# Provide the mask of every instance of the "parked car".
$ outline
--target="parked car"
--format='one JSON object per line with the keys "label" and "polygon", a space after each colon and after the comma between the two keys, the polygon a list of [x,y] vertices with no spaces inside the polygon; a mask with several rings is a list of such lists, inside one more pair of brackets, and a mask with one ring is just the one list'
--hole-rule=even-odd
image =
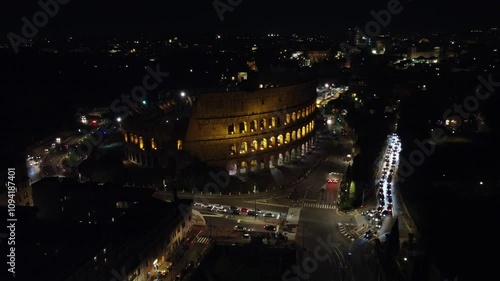
{"label": "parked car", "polygon": [[249,210],[248,208],[241,208],[240,211],[241,212],[247,213]]}
{"label": "parked car", "polygon": [[276,231],[277,227],[276,229],[276,226],[272,225],[265,225],[264,228],[265,230],[270,231]]}
{"label": "parked car", "polygon": [[251,216],[257,216],[257,213],[254,211],[250,211],[246,213],[248,214],[246,215]]}
{"label": "parked car", "polygon": [[274,214],[270,213],[266,213],[265,215],[264,213],[264,217],[274,218]]}

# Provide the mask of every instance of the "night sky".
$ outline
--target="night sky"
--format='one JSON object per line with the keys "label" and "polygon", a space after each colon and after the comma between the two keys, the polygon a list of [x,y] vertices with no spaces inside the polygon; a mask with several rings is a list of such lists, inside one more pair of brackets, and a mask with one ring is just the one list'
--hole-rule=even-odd
{"label": "night sky", "polygon": [[[387,7],[388,0],[327,1],[313,0],[304,1],[264,0],[218,0],[224,3],[241,3],[234,7],[233,11],[224,13],[224,20],[220,21],[213,5],[213,0],[180,0],[174,1],[158,0],[125,1],[121,0],[69,0],[39,33],[39,35],[105,35],[166,35],[179,32],[227,32],[242,33],[283,32],[334,33],[355,26],[362,28],[373,19],[370,10],[378,11]],[[400,0],[404,10],[398,15],[394,15],[391,21],[384,31],[453,31],[472,28],[492,27],[499,26],[496,10],[491,1],[481,0],[460,2],[456,1],[414,0]],[[31,19],[34,13],[41,9],[36,0],[4,0],[0,15],[1,30],[5,35],[9,32],[20,32],[23,16]],[[41,0],[45,2],[54,0]]]}

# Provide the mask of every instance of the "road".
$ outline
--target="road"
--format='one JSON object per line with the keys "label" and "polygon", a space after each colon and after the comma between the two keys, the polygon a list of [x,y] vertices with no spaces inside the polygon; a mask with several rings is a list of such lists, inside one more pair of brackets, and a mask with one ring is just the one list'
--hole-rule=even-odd
{"label": "road", "polygon": [[[326,259],[317,262],[317,268],[309,273],[306,280],[367,280],[362,273],[359,279],[352,278],[351,266],[346,258],[351,250],[353,242],[339,231],[338,223],[348,224],[354,222],[354,216],[340,213],[336,208],[335,203],[338,197],[338,186],[350,162],[345,161],[347,154],[352,153],[353,140],[347,136],[333,136],[333,128],[341,132],[343,124],[338,122],[327,122],[326,121],[318,127],[321,132],[318,145],[318,149],[326,156],[326,160],[310,173],[308,177],[299,184],[287,190],[277,192],[271,201],[268,195],[256,194],[244,197],[236,196],[232,197],[226,196],[206,196],[206,200],[213,204],[232,205],[240,207],[254,208],[283,213],[288,213],[290,206],[286,196],[289,192],[296,188],[303,197],[303,201],[300,205],[301,209],[298,220],[298,227],[295,239],[300,248],[306,250],[301,252],[302,261],[309,261],[314,258],[315,249],[323,246],[319,241],[326,241],[330,246]],[[214,236],[214,232],[229,231],[237,223],[248,228],[254,229],[261,227],[262,223],[253,219],[244,219],[238,223],[234,218],[227,218],[219,216],[206,217]],[[360,259],[354,259],[352,263],[359,263],[356,268],[363,268],[367,265],[364,253]],[[338,183],[331,183],[327,188],[327,179],[336,179]],[[368,244],[366,240],[360,239],[358,243]],[[162,197],[168,198],[169,194],[163,192]],[[268,198],[269,203],[258,203]],[[353,255],[359,255],[356,251]],[[299,265],[304,266],[303,262]]]}

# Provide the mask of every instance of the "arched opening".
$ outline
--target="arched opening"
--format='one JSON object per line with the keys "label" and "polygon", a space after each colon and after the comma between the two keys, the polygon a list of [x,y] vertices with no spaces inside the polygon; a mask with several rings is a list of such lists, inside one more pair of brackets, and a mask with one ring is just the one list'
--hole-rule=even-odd
{"label": "arched opening", "polygon": [[285,145],[287,143],[290,143],[290,133],[286,133],[285,141]]}
{"label": "arched opening", "polygon": [[306,148],[305,144],[302,144],[301,149],[301,154],[303,157],[306,153]]}
{"label": "arched opening", "polygon": [[134,144],[138,144],[139,143],[139,139],[137,135],[134,135]]}
{"label": "arched opening", "polygon": [[124,132],[123,130],[124,141],[127,142],[128,142],[128,135],[125,130]]}
{"label": "arched opening", "polygon": [[300,139],[302,135],[301,132],[301,131],[299,128],[297,131],[297,139]]}
{"label": "arched opening", "polygon": [[275,159],[274,155],[271,155],[270,157],[269,164],[269,168],[274,168],[275,166]]}
{"label": "arched opening", "polygon": [[290,152],[286,151],[285,154],[284,162],[287,163],[289,163],[291,160]]}
{"label": "arched opening", "polygon": [[283,135],[279,135],[277,139],[278,141],[278,146],[283,144],[284,140]]}
{"label": "arched opening", "polygon": [[177,143],[177,148],[179,151],[183,149],[183,147],[182,140],[178,140]]}
{"label": "arched opening", "polygon": [[235,132],[235,125],[232,123],[228,125],[228,134],[234,134]]}
{"label": "arched opening", "polygon": [[230,155],[235,155],[237,151],[237,147],[236,144],[232,144],[230,147],[229,151],[230,153]]}
{"label": "arched opening", "polygon": [[240,174],[245,174],[247,171],[247,163],[246,161],[242,161],[241,163],[240,170]]}
{"label": "arched opening", "polygon": [[260,124],[260,130],[262,130],[266,128],[267,126],[267,122],[265,118],[263,119],[261,119]]}
{"label": "arched opening", "polygon": [[252,120],[250,123],[250,131],[253,132],[257,129],[257,120]]}
{"label": "arched opening", "polygon": [[302,136],[305,136],[306,132],[305,126],[303,126],[302,129]]}
{"label": "arched opening", "polygon": [[276,119],[276,127],[280,127],[281,125],[281,119],[282,118],[278,117]]}
{"label": "arched opening", "polygon": [[306,129],[306,134],[310,133],[309,132],[309,124],[307,124]]}
{"label": "arched opening", "polygon": [[273,128],[276,127],[276,119],[275,117],[271,117],[269,120],[269,128]]}
{"label": "arched opening", "polygon": [[296,112],[293,112],[292,115],[292,122],[295,122],[297,118]]}
{"label": "arched opening", "polygon": [[243,142],[240,146],[240,154],[244,154],[248,152],[248,146],[246,142]]}
{"label": "arched opening", "polygon": [[255,139],[252,143],[251,147],[251,151],[254,152],[258,150],[258,143]]}
{"label": "arched opening", "polygon": [[296,153],[296,157],[299,158],[301,158],[302,153],[301,152],[301,146],[300,146],[298,147],[297,148]]}
{"label": "arched opening", "polygon": [[295,141],[296,139],[296,131],[292,131],[292,133],[291,137],[292,141]]}
{"label": "arched opening", "polygon": [[276,146],[276,139],[274,136],[270,138],[269,142],[269,146],[270,148]]}
{"label": "arched opening", "polygon": [[267,148],[268,144],[266,139],[265,138],[261,140],[260,146],[260,150],[268,149]]}
{"label": "arched opening", "polygon": [[297,150],[293,149],[291,151],[291,157],[292,161],[294,159],[296,159],[296,151]]}
{"label": "arched opening", "polygon": [[237,163],[234,161],[232,161],[228,163],[227,170],[230,176],[238,175],[237,174],[238,170]]}
{"label": "arched opening", "polygon": [[144,150],[144,144],[142,136],[140,136],[139,139],[139,148],[143,150]]}
{"label": "arched opening", "polygon": [[250,164],[250,171],[256,171],[258,167],[258,165],[257,160],[252,160]]}
{"label": "arched opening", "polygon": [[261,170],[265,169],[265,163],[264,159],[261,159],[260,164],[260,168]]}
{"label": "arched opening", "polygon": [[290,115],[291,114],[286,114],[286,121],[285,125],[290,123],[291,122]]}
{"label": "arched opening", "polygon": [[309,108],[310,107],[306,108],[306,117],[309,116]]}
{"label": "arched opening", "polygon": [[284,157],[282,153],[279,153],[278,158],[277,165],[279,166],[284,165]]}
{"label": "arched opening", "polygon": [[239,125],[239,132],[242,133],[246,133],[247,131],[247,123],[245,122],[241,122]]}

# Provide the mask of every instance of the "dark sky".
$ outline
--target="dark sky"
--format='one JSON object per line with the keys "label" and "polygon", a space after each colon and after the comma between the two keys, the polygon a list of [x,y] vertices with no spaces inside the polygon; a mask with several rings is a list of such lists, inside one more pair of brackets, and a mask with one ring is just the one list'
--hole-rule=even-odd
{"label": "dark sky", "polygon": [[[59,12],[40,30],[39,35],[65,34],[70,35],[158,35],[185,32],[223,32],[232,31],[244,33],[251,32],[307,32],[330,33],[344,30],[348,27],[357,26],[363,29],[366,24],[373,19],[370,10],[378,11],[387,7],[388,0],[362,0],[346,1],[324,0],[291,1],[279,0],[218,0],[224,4],[230,1],[242,3],[234,7],[234,11],[224,13],[224,21],[221,22],[213,6],[213,0],[144,0],[138,1],[116,0],[69,0],[69,3],[60,6]],[[490,1],[482,0],[460,2],[447,0],[400,0],[404,10],[398,15],[394,15],[388,26],[382,30],[410,30],[451,31],[465,28],[498,26],[497,10]],[[36,0],[3,0],[0,15],[0,29],[5,35],[9,32],[19,33],[23,24],[21,18],[25,16],[30,19],[41,9]],[[56,0],[40,0],[46,2]]]}

